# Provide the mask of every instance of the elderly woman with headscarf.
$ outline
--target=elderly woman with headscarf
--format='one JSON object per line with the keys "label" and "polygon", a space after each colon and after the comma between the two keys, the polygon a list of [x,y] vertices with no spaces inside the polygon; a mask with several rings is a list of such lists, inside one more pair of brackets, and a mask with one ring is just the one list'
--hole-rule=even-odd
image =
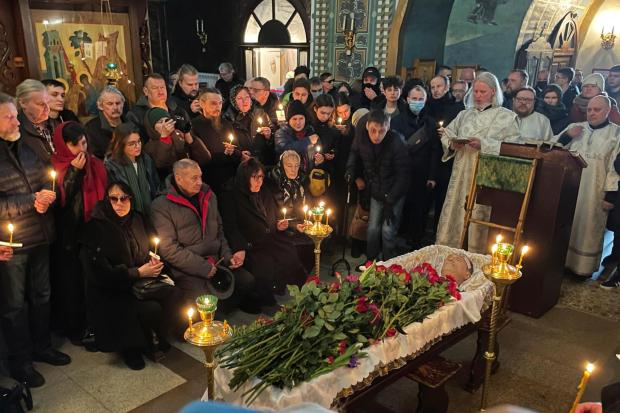
{"label": "elderly woman with headscarf", "polygon": [[223,116],[232,123],[239,150],[244,151],[257,158],[264,163],[272,165],[275,160],[274,142],[272,134],[270,117],[261,109],[254,105],[248,88],[242,85],[236,85],[231,88],[230,95],[230,105],[225,112]]}
{"label": "elderly woman with headscarf", "polygon": [[83,275],[77,256],[78,252],[77,237],[86,222],[90,221],[96,203],[104,198],[107,176],[102,161],[87,152],[86,132],[82,125],[72,120],[59,125],[54,132],[53,141],[56,151],[51,158],[52,165],[57,174],[56,182],[60,196],[60,208],[56,209],[57,239],[54,248],[51,284],[52,288],[52,303],[55,315],[53,319],[59,322],[64,334],[74,342],[79,343],[83,337],[86,326],[86,318]]}
{"label": "elderly woman with headscarf", "polygon": [[568,111],[562,100],[563,93],[561,87],[555,84],[549,84],[544,90],[542,94],[542,100],[539,100],[536,105],[536,111],[542,114],[548,118],[554,135],[556,135],[561,131],[566,128],[570,122],[568,115]]}
{"label": "elderly woman with headscarf", "polygon": [[[439,129],[444,152],[443,163],[454,157],[454,165],[438,227],[436,243],[453,247],[460,247],[460,238],[463,227],[465,212],[463,207],[474,176],[474,167],[479,153],[499,155],[502,141],[516,141],[519,137],[519,129],[515,113],[502,107],[503,97],[497,77],[488,72],[483,72],[474,81],[472,91],[468,96],[466,106],[448,126]],[[480,231],[475,224],[470,226],[469,251],[486,251],[486,231]],[[489,208],[475,205],[472,218],[482,219],[490,213]]]}

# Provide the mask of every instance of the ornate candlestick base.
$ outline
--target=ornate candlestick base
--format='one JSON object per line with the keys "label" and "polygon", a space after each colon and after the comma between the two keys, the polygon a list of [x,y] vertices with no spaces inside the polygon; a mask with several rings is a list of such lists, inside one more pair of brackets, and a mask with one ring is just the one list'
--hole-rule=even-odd
{"label": "ornate candlestick base", "polygon": [[488,392],[488,388],[493,364],[496,358],[495,348],[497,329],[497,322],[505,289],[522,277],[520,265],[515,266],[508,264],[513,252],[514,248],[511,244],[500,243],[493,247],[498,251],[493,253],[492,262],[483,266],[482,271],[487,278],[495,284],[495,293],[493,299],[491,318],[489,328],[489,337],[487,351],[483,354],[486,361],[485,366],[485,372],[482,393],[480,411],[482,412],[486,411]]}
{"label": "ornate candlestick base", "polygon": [[217,308],[217,297],[210,295],[204,295],[197,298],[196,302],[202,321],[191,326],[184,332],[184,339],[191,344],[201,348],[205,354],[205,366],[207,370],[207,392],[209,401],[214,399],[214,371],[217,365],[214,355],[217,348],[232,336],[232,330],[226,321],[222,322],[214,320],[214,315]]}
{"label": "ornate candlestick base", "polygon": [[311,210],[314,221],[312,224],[307,220],[304,233],[312,239],[315,246],[314,250],[315,258],[315,274],[318,278],[320,275],[320,257],[321,251],[320,247],[322,240],[328,237],[334,229],[327,224],[322,224],[323,216],[323,207],[318,207]]}

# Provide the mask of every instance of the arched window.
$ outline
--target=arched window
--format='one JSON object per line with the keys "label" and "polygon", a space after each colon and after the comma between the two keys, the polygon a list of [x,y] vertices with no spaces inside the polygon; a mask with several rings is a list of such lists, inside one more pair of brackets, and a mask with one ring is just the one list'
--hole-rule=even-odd
{"label": "arched window", "polygon": [[303,21],[293,5],[288,0],[263,0],[254,10],[250,16],[247,23],[244,35],[244,43],[249,44],[275,45],[302,44],[307,43],[307,37]]}

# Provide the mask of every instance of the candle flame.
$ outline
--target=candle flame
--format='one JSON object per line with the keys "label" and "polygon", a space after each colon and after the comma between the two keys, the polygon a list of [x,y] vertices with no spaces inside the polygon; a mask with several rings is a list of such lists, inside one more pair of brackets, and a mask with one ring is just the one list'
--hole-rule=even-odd
{"label": "candle flame", "polygon": [[337,121],[338,121],[339,124],[342,123],[343,119],[342,117],[338,117]]}
{"label": "candle flame", "polygon": [[229,134],[229,137],[228,138],[232,144],[234,138],[233,134]]}
{"label": "candle flame", "polygon": [[55,180],[57,175],[57,172],[55,170],[51,170],[50,173],[51,178]]}
{"label": "candle flame", "polygon": [[14,225],[11,223],[9,223],[8,226],[8,231],[11,233],[15,232],[14,231]]}
{"label": "candle flame", "polygon": [[283,110],[283,105],[281,104],[279,104],[279,110]]}
{"label": "candle flame", "polygon": [[258,122],[261,126],[262,125],[263,121],[261,117],[258,117]]}
{"label": "candle flame", "polygon": [[331,215],[332,211],[331,209],[327,209],[326,213],[328,216]]}
{"label": "candle flame", "polygon": [[303,208],[304,213],[307,213],[308,209],[308,205],[304,205]]}
{"label": "candle flame", "polygon": [[527,254],[529,250],[529,246],[526,245],[522,247],[521,253],[522,255],[526,255]]}
{"label": "candle flame", "polygon": [[153,239],[153,243],[157,246],[160,242],[160,239],[158,237],[154,237]]}
{"label": "candle flame", "polygon": [[496,238],[496,243],[498,244],[502,242],[503,238],[501,234],[498,234]]}
{"label": "candle flame", "polygon": [[193,308],[189,308],[187,312],[187,314],[189,318],[193,317],[194,311],[194,309]]}
{"label": "candle flame", "polygon": [[443,127],[444,122],[445,121],[441,120],[438,122],[440,127]]}
{"label": "candle flame", "polygon": [[285,214],[287,213],[287,208],[285,207],[283,208],[282,209],[282,213]]}
{"label": "candle flame", "polygon": [[590,363],[588,363],[586,367],[586,370],[590,373],[592,373],[593,372],[595,368],[594,364]]}
{"label": "candle flame", "polygon": [[319,207],[323,208],[325,206],[325,202],[321,201],[319,203]]}
{"label": "candle flame", "polygon": [[498,245],[496,244],[493,245],[491,250],[494,255],[496,253],[498,249]]}
{"label": "candle flame", "polygon": [[316,149],[317,153],[320,153],[321,151],[321,146],[317,146]]}

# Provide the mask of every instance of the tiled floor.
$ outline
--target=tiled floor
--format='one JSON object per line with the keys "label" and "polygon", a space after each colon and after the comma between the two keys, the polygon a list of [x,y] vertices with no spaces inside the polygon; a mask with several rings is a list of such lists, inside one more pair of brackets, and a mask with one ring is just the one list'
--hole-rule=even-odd
{"label": "tiled floor", "polygon": [[[490,387],[490,404],[503,403],[517,404],[547,413],[567,410],[586,359],[596,362],[597,369],[586,391],[585,399],[596,400],[603,385],[620,378],[620,363],[613,354],[620,342],[620,333],[614,311],[603,315],[607,318],[591,314],[573,296],[585,294],[579,285],[568,284],[559,305],[538,320],[516,314],[500,336],[502,366],[494,377]],[[147,361],[147,368],[140,372],[131,371],[113,354],[89,353],[68,343],[63,344],[61,348],[72,356],[73,363],[65,367],[37,366],[47,379],[48,385],[33,391],[36,412],[134,412],[138,413],[175,412],[190,401],[201,398],[206,387],[206,378],[202,350],[182,342],[173,342],[174,347],[163,362],[156,364]],[[417,402],[415,383],[403,378],[372,398],[364,401],[363,406],[355,413],[396,413],[413,411]],[[473,412],[478,410],[480,394],[470,394],[461,389],[466,379],[467,370],[463,369],[447,385],[451,400],[450,412]],[[446,353],[449,358],[466,364],[472,356],[476,338],[471,336]],[[323,247],[324,255],[320,278],[330,280],[331,263],[339,256],[340,248],[327,245]],[[620,291],[605,291],[598,289],[587,294],[590,300],[608,300],[618,302]],[[228,321],[234,325],[250,322],[254,317],[241,312],[228,315]],[[363,260],[349,258],[349,262],[354,266]],[[594,284],[586,288],[597,288]]]}

